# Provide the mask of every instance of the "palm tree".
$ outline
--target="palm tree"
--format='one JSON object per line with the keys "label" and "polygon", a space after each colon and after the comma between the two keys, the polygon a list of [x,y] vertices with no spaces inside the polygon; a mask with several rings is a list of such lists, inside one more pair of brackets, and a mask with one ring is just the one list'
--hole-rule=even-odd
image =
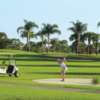
{"label": "palm tree", "polygon": [[[43,31],[45,35],[47,38],[47,43],[49,46],[50,42],[50,35],[51,35],[56,33],[61,34],[61,31],[57,28],[59,28],[58,25],[54,24],[53,25],[49,24],[43,24]],[[49,48],[47,48],[48,50],[46,51],[49,51]]]}
{"label": "palm tree", "polygon": [[76,45],[76,52],[78,55],[79,51],[79,47],[81,39],[81,35],[87,30],[87,24],[83,24],[82,22],[78,21],[74,22],[72,22],[73,26],[69,28],[68,29],[74,33],[70,36],[70,40],[74,42]]}
{"label": "palm tree", "polygon": [[22,38],[27,38],[27,50],[30,51],[30,38],[33,38],[34,36],[33,28],[38,28],[38,26],[35,22],[24,20],[25,25],[23,26],[18,27],[17,29],[17,33],[21,33],[20,34]]}
{"label": "palm tree", "polygon": [[[98,41],[97,39],[98,44],[97,42],[97,49],[99,47],[100,50],[99,44],[100,42],[100,34],[98,34],[97,37]],[[100,27],[100,22],[97,23],[97,28]],[[97,54],[98,52],[96,48]]]}
{"label": "palm tree", "polygon": [[93,33],[93,43],[94,45],[96,50],[96,54],[98,54],[99,48],[98,44],[99,46],[100,35],[95,33],[94,35]]}
{"label": "palm tree", "polygon": [[42,44],[42,51],[44,51],[44,41],[45,33],[43,29],[42,29],[35,35],[38,36],[41,38]]}
{"label": "palm tree", "polygon": [[90,54],[91,49],[91,45],[93,44],[91,44],[93,41],[94,35],[97,33],[91,32],[87,32],[82,35],[82,39],[83,41],[87,41],[88,43],[87,49],[88,47],[87,51],[88,49],[88,54]]}

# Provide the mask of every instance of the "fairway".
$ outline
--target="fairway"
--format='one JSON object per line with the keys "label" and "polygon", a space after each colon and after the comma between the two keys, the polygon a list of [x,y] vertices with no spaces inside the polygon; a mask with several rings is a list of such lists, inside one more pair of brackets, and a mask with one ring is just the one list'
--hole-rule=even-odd
{"label": "fairway", "polygon": [[[77,85],[75,84],[70,84],[70,81],[68,85],[66,84],[60,84],[58,85],[54,84],[38,83],[33,80],[50,79],[54,79],[52,78],[58,79],[56,78],[60,79],[60,69],[58,64],[56,60],[58,58],[47,54],[47,56],[45,55],[46,56],[39,54],[31,53],[27,54],[24,52],[22,52],[22,54],[19,52],[16,53],[15,52],[16,64],[19,68],[20,72],[20,77],[17,78],[13,77],[9,77],[6,75],[0,74],[0,96],[2,99],[3,100],[11,100],[13,97],[13,100],[42,100],[46,99],[51,100],[76,100],[74,99],[81,100],[98,100],[100,99],[100,95],[98,93],[100,89],[100,85],[96,86],[96,85],[91,86],[87,85],[88,86],[82,86],[78,84]],[[68,66],[68,71],[66,75],[66,79],[67,78],[70,80],[72,78],[77,80],[77,78],[89,79],[98,78],[100,81],[100,62],[98,61],[83,61],[85,60],[78,61],[77,59],[77,61],[69,59],[66,63]],[[1,65],[2,67],[2,58],[6,60],[6,65],[10,63],[9,62],[8,57],[9,53],[5,54],[1,54],[0,66]],[[73,90],[69,90],[69,88],[71,89]],[[6,93],[6,97],[4,96]],[[85,90],[86,92],[86,93],[84,92]],[[78,91],[76,90],[79,89]],[[77,83],[77,81],[75,82]],[[44,60],[45,59],[47,60]],[[75,92],[76,91],[78,92]]]}

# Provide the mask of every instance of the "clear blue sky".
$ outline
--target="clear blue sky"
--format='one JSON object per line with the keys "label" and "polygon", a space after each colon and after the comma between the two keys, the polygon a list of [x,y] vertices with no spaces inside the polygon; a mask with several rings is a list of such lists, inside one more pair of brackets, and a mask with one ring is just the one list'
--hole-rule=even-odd
{"label": "clear blue sky", "polygon": [[[62,39],[68,39],[68,38],[71,33],[68,30],[67,32],[67,28],[71,26],[70,21],[74,21],[79,20],[85,23],[88,23],[88,30],[91,31],[97,32],[97,28],[96,26],[98,21],[100,21],[100,0],[0,0],[0,31],[2,32],[6,32],[10,38],[14,38],[19,37],[16,31],[17,27],[22,25],[24,24],[23,21],[25,19],[29,20],[34,21],[39,25],[41,26],[41,23],[46,22],[44,23],[49,23],[53,24],[54,23],[58,24],[60,28],[62,31],[62,35],[57,38]],[[57,36],[56,34],[55,37],[57,37]]]}

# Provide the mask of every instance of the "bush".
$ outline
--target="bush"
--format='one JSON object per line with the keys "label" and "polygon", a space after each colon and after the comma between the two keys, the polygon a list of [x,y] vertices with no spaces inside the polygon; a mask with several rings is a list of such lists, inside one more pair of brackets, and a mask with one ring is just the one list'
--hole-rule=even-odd
{"label": "bush", "polygon": [[93,84],[99,84],[99,79],[97,78],[93,78],[92,83]]}

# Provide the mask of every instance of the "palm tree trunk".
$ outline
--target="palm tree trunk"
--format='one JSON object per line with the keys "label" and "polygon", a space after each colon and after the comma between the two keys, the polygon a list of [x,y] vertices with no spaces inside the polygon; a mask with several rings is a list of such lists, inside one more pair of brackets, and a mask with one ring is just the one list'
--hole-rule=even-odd
{"label": "palm tree trunk", "polygon": [[46,44],[48,44],[47,51],[49,54],[49,49],[50,37],[49,32],[47,35],[48,42],[47,40],[48,43]]}
{"label": "palm tree trunk", "polygon": [[44,42],[43,44],[44,40],[44,38],[45,37],[41,36],[42,42],[42,51],[44,51]]}
{"label": "palm tree trunk", "polygon": [[28,44],[29,48],[28,52],[29,51],[30,53],[31,47],[30,46],[30,37],[28,42],[29,42]]}
{"label": "palm tree trunk", "polygon": [[79,52],[79,48],[80,38],[80,34],[78,32],[77,36],[77,40],[76,47],[76,54],[80,53]]}
{"label": "palm tree trunk", "polygon": [[91,41],[92,40],[88,39],[88,54],[90,54],[90,51],[91,47],[90,49]]}
{"label": "palm tree trunk", "polygon": [[27,51],[30,51],[30,43],[29,39],[30,41],[29,34],[28,32],[27,36],[28,34],[27,39]]}
{"label": "palm tree trunk", "polygon": [[76,40],[76,54],[78,54],[78,42]]}
{"label": "palm tree trunk", "polygon": [[98,54],[98,41],[96,41],[96,54]]}

